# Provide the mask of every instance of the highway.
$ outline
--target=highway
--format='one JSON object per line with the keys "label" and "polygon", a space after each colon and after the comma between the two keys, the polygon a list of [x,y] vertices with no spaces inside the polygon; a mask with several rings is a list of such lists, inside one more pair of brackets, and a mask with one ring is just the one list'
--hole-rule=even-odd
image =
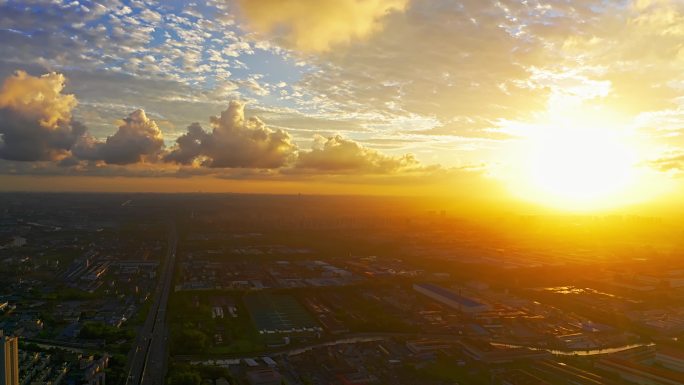
{"label": "highway", "polygon": [[168,300],[172,287],[175,264],[177,244],[177,235],[175,225],[172,225],[169,234],[167,252],[155,291],[152,297],[152,303],[146,320],[139,332],[132,352],[129,356],[128,373],[126,385],[163,385],[167,368],[168,334],[166,319],[166,315]]}

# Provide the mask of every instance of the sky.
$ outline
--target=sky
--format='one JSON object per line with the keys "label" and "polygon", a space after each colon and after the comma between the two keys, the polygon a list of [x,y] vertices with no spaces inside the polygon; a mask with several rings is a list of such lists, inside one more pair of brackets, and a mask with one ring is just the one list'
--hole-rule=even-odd
{"label": "sky", "polygon": [[120,1],[0,0],[0,189],[52,191],[197,191],[452,196],[456,199],[511,199],[570,209],[595,209],[675,198],[681,192],[684,157],[684,1],[678,0],[509,0],[288,0]]}

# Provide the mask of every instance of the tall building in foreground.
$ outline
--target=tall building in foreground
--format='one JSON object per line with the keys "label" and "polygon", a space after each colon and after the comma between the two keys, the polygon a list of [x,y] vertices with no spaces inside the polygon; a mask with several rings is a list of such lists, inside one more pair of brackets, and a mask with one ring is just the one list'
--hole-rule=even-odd
{"label": "tall building in foreground", "polygon": [[18,337],[5,336],[2,330],[0,330],[0,363],[2,363],[0,374],[0,385],[19,385],[19,369],[18,346]]}

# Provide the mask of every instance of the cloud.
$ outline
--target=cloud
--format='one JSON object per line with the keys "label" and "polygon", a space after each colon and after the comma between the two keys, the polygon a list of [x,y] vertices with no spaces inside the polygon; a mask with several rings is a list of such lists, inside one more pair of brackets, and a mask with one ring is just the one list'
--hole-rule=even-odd
{"label": "cloud", "polygon": [[107,163],[121,165],[145,162],[155,162],[161,153],[164,146],[162,133],[155,121],[148,118],[141,108],[131,113],[118,128],[116,132],[104,141],[99,141],[86,134],[73,148],[73,153],[77,158],[87,160],[101,160]]}
{"label": "cloud", "polygon": [[544,108],[548,91],[544,89],[529,89],[525,83],[529,77],[528,67],[543,64],[539,44],[535,39],[517,35],[507,29],[512,20],[523,20],[531,9],[517,10],[516,2],[502,2],[500,7],[486,1],[473,1],[441,3],[436,1],[416,1],[403,13],[395,13],[386,19],[383,33],[375,34],[364,43],[344,52],[331,51],[327,55],[309,59],[322,70],[307,73],[299,85],[313,95],[309,99],[324,98],[343,116],[351,114],[374,114],[383,116],[388,121],[398,118],[433,117],[442,125],[455,120],[462,122],[463,131],[471,129],[470,121],[479,126],[483,122],[494,122],[500,119],[527,119],[532,111]]}
{"label": "cloud", "polygon": [[210,118],[212,132],[207,132],[197,123],[190,125],[187,132],[178,138],[175,145],[165,157],[167,161],[182,164],[196,163],[199,165],[216,168],[222,167],[231,168],[279,168],[284,166],[295,156],[296,148],[287,132],[281,129],[273,130],[269,128],[257,117],[244,118],[244,103],[236,101],[231,101],[227,109],[222,112],[220,116],[214,116]]}
{"label": "cloud", "polygon": [[317,135],[310,151],[300,152],[295,167],[301,169],[324,173],[386,174],[417,169],[421,167],[419,162],[410,153],[399,157],[388,156],[375,150],[363,146],[357,142],[342,137],[338,135],[327,138]]}
{"label": "cloud", "polygon": [[289,46],[299,50],[312,52],[330,50],[333,46],[349,43],[353,40],[362,39],[382,28],[382,19],[391,12],[404,11],[407,7],[409,0],[293,0],[289,1],[275,0],[240,0],[240,4],[245,15],[249,26],[260,33],[274,36]]}
{"label": "cloud", "polygon": [[679,174],[684,170],[684,152],[677,151],[648,162],[649,166],[661,172],[671,172]]}
{"label": "cloud", "polygon": [[562,72],[574,67],[575,72],[600,81],[609,81],[611,85],[610,91],[600,103],[629,117],[642,112],[672,108],[677,97],[681,95],[681,88],[676,84],[684,80],[681,69],[684,59],[684,49],[681,44],[684,34],[684,2],[673,0],[638,0],[625,4],[607,3],[605,11],[592,18],[585,18],[585,23],[566,33],[540,37],[551,52],[560,53],[556,61],[548,61],[546,71]]}
{"label": "cloud", "polygon": [[89,133],[84,125],[72,119],[72,110],[77,106],[77,100],[74,95],[62,93],[66,77],[58,73],[50,73],[37,77],[19,71],[6,79],[0,92],[0,157],[7,160],[30,161],[60,160],[65,165],[82,160],[95,160],[113,164],[128,164],[154,160],[161,151],[164,145],[161,132],[156,123],[148,118],[143,110],[137,110],[130,114],[116,132],[104,141],[97,140]]}
{"label": "cloud", "polygon": [[318,175],[392,176],[400,174],[417,176],[430,169],[421,165],[412,155],[390,156],[338,135],[327,137],[316,135],[311,149],[300,151],[286,130],[269,128],[258,117],[245,117],[245,103],[233,100],[220,115],[209,117],[211,131],[207,131],[198,123],[191,124],[185,133],[177,138],[174,147],[165,147],[162,131],[154,120],[150,119],[143,109],[137,109],[124,118],[114,133],[101,140],[93,135],[81,124],[73,120],[72,112],[77,102],[73,95],[62,94],[65,78],[55,72],[36,78],[20,71],[6,79],[0,95],[1,137],[0,155],[8,161],[39,161],[34,164],[4,163],[2,169],[9,173],[44,175],[84,175],[175,176],[211,175],[222,178],[281,180]]}
{"label": "cloud", "polygon": [[55,160],[65,157],[72,146],[86,130],[83,125],[72,120],[72,109],[78,104],[74,95],[62,94],[65,78],[62,74],[50,73],[36,78],[22,71],[18,71],[13,75],[6,78],[0,91],[0,159],[24,161]]}
{"label": "cloud", "polygon": [[205,144],[211,140],[211,135],[204,130],[199,123],[195,122],[188,126],[187,132],[176,139],[176,146],[165,155],[164,159],[169,162],[181,164],[190,164],[203,155]]}

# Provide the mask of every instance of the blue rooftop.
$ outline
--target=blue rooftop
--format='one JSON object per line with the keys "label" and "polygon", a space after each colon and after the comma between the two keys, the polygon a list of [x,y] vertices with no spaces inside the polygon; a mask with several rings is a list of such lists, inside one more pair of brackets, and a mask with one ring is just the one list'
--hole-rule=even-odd
{"label": "blue rooftop", "polygon": [[448,299],[459,303],[460,305],[468,307],[476,307],[483,306],[484,304],[469,298],[460,295],[452,291],[436,285],[435,284],[424,284],[417,284],[416,286],[429,290],[435,293]]}

